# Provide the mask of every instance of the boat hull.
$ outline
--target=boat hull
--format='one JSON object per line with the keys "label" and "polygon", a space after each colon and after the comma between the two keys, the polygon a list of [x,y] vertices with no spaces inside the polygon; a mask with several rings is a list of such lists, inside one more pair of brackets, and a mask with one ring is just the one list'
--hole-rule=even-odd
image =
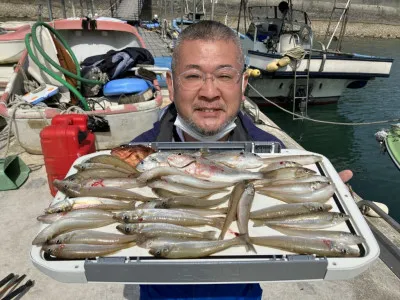
{"label": "boat hull", "polygon": [[[325,57],[320,55],[311,56],[310,62],[309,83],[309,104],[326,104],[338,101],[346,88],[350,88],[355,89],[364,87],[369,80],[373,80],[377,77],[389,77],[393,59],[364,56],[358,56],[330,55]],[[283,103],[292,101],[294,93],[294,61],[274,72],[266,72],[266,66],[271,63],[282,57],[281,55],[271,54],[267,54],[255,51],[249,51],[247,57],[247,65],[251,68],[259,69],[262,72],[260,77],[251,78],[249,82],[258,92],[250,88],[247,91],[246,95],[252,98],[258,98],[262,96],[274,101]],[[301,95],[305,95],[307,84],[307,58],[300,61],[297,65],[297,73],[296,92],[297,96]]]}
{"label": "boat hull", "polygon": [[[33,63],[29,59],[25,50],[14,71],[0,99],[0,115],[6,118],[12,117],[13,123],[12,129],[20,144],[26,151],[32,154],[41,154],[40,132],[45,126],[50,124],[53,117],[61,113],[59,109],[47,107],[33,107],[29,109],[17,109],[14,114],[13,109],[7,106],[10,100],[10,95],[25,95],[23,73],[41,78],[40,71],[32,72]],[[96,105],[95,110],[85,112],[89,115],[103,116],[107,121],[110,128],[110,132],[96,132],[96,150],[110,149],[132,140],[136,136],[151,128],[158,118],[162,100],[161,92],[157,90],[152,100],[137,103],[125,104],[109,103],[104,109]],[[116,37],[118,41],[113,49],[120,50],[126,47],[144,47],[145,44],[135,28],[127,24],[105,21],[97,21],[97,31],[82,31],[81,20],[62,20],[52,22],[51,25],[58,29],[77,55],[79,61],[93,54],[105,53],[111,50]],[[158,86],[158,82],[154,81],[154,86]]]}

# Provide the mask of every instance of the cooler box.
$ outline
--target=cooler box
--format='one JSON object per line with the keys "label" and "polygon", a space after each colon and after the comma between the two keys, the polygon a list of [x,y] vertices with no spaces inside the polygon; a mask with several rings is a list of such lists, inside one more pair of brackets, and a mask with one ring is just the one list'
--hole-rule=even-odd
{"label": "cooler box", "polygon": [[58,192],[52,184],[54,179],[63,179],[66,175],[76,159],[84,155],[95,152],[95,136],[87,127],[88,116],[79,114],[70,114],[68,115],[58,115],[53,118],[51,125],[44,128],[40,134],[42,151],[44,156],[44,160],[47,174],[50,191],[53,196]]}
{"label": "cooler box", "polygon": [[[350,279],[364,272],[379,256],[379,246],[370,229],[349,191],[328,159],[320,154],[294,149],[280,149],[279,144],[264,142],[184,143],[165,143],[158,142],[144,144],[158,151],[192,151],[206,148],[214,151],[235,150],[254,152],[262,157],[315,154],[321,156],[322,161],[305,167],[329,178],[335,187],[335,194],[326,202],[333,207],[332,211],[345,213],[350,216],[350,220],[330,228],[330,230],[348,231],[363,237],[365,242],[356,246],[360,251],[360,257],[320,257],[313,255],[300,255],[277,249],[255,245],[258,254],[247,252],[244,247],[233,247],[205,258],[187,259],[162,259],[151,256],[146,249],[134,246],[103,257],[91,259],[67,260],[46,258],[40,246],[33,245],[30,254],[32,262],[40,271],[58,281],[67,283],[110,282],[127,284],[154,285],[234,284],[276,281],[344,280]],[[284,203],[276,199],[256,193],[252,206],[252,210]],[[269,227],[253,227],[253,221],[249,220],[249,236],[269,236],[278,233]],[[143,287],[142,291],[143,299],[156,297],[157,289]],[[77,159],[73,164],[79,164],[91,157],[102,154],[109,154],[111,151],[100,151]],[[233,238],[238,230],[234,221],[226,235],[226,239]],[[118,233],[115,223],[95,230]],[[153,195],[149,187],[131,189],[141,194],[149,196]],[[63,193],[58,192],[52,205],[67,198]],[[216,230],[212,227],[200,226],[195,228],[201,231]],[[77,169],[71,168],[67,175],[75,174]],[[42,224],[40,230],[44,229],[49,224]],[[222,195],[215,195],[216,199]]]}

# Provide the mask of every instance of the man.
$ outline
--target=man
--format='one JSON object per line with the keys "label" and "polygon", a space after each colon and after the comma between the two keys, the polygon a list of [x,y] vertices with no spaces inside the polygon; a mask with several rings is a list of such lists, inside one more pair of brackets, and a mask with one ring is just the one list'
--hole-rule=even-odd
{"label": "man", "polygon": [[[167,82],[170,98],[173,103],[163,110],[161,119],[156,123],[152,129],[135,138],[132,142],[149,142],[156,141],[160,142],[207,141],[272,141],[284,144],[274,136],[257,128],[253,123],[250,118],[240,111],[240,106],[244,98],[244,91],[248,81],[248,76],[244,70],[244,58],[238,37],[229,27],[214,21],[201,21],[186,28],[179,36],[172,58],[172,73],[167,73]],[[230,299],[260,299],[262,291],[258,284],[225,284],[223,285],[178,285],[156,286],[141,286],[141,294],[143,298],[177,299],[209,298],[207,297]]]}

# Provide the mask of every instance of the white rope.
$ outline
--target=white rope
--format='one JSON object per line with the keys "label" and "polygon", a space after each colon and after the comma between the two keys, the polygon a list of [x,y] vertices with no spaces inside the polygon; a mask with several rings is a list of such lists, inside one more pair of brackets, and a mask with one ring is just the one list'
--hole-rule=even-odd
{"label": "white rope", "polygon": [[399,122],[400,118],[393,119],[389,120],[376,121],[368,122],[360,122],[348,123],[340,122],[326,121],[314,119],[297,114],[285,109],[272,101],[266,98],[256,89],[249,83],[248,82],[248,86],[254,90],[260,97],[281,110],[296,117],[306,120],[318,123],[337,125],[348,126],[357,126],[368,125],[381,124]]}

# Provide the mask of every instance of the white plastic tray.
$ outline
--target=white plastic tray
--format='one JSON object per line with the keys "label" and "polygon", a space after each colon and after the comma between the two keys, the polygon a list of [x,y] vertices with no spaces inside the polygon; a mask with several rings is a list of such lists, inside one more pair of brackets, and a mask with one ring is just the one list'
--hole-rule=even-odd
{"label": "white plastic tray", "polygon": [[[355,258],[320,258],[309,255],[299,255],[271,248],[256,245],[257,255],[246,253],[244,247],[233,247],[206,258],[198,259],[184,259],[176,260],[157,259],[148,254],[148,250],[136,246],[131,248],[122,250],[112,255],[94,260],[71,260],[49,261],[44,258],[39,246],[31,246],[31,259],[34,265],[44,273],[56,280],[63,282],[77,283],[90,282],[111,282],[153,284],[231,283],[273,281],[328,280],[340,280],[352,278],[364,272],[379,255],[379,247],[371,231],[346,187],[329,161],[326,157],[322,156],[323,160],[319,165],[321,173],[316,165],[306,166],[330,178],[336,187],[335,195],[327,203],[333,206],[332,211],[343,212],[349,215],[351,220],[328,229],[333,230],[351,231],[363,237],[366,241],[361,247],[362,256]],[[278,200],[256,193],[251,210],[284,203]],[[249,236],[256,236],[279,235],[280,233],[268,227],[253,227],[253,223],[250,219],[249,226]],[[285,149],[281,153],[273,154],[259,154],[263,157],[284,155],[317,154],[301,150]],[[102,151],[79,158],[73,164],[78,164],[93,156],[101,154],[106,154],[110,151]],[[116,223],[96,230],[118,233]],[[132,190],[149,195],[152,191],[146,187]],[[59,191],[54,199],[53,203],[63,200],[66,196]],[[214,228],[206,226],[195,228],[199,230],[217,230]],[[235,221],[230,228],[234,232],[238,232]],[[225,239],[232,238],[234,234],[227,232]],[[76,172],[73,166],[67,176]],[[48,225],[42,224],[41,230]]]}

